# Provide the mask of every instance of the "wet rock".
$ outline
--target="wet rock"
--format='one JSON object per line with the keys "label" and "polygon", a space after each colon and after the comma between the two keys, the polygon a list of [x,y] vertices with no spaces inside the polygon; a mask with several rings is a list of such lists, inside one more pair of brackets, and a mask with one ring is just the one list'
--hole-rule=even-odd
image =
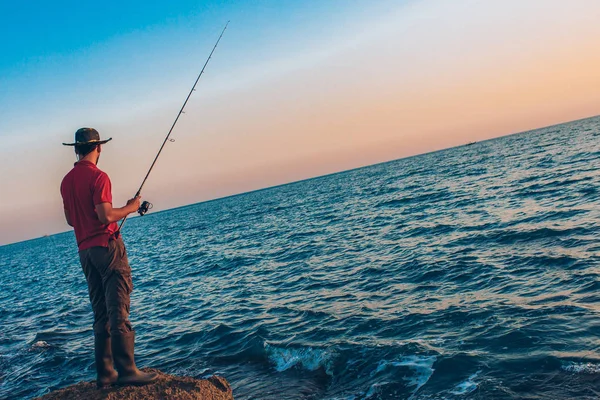
{"label": "wet rock", "polygon": [[109,389],[97,389],[94,381],[90,382],[81,382],[62,389],[57,390],[43,396],[38,400],[131,400],[146,399],[151,400],[155,399],[168,400],[233,400],[232,390],[229,384],[223,377],[213,376],[207,379],[197,379],[189,377],[181,377],[165,374],[155,369],[143,368],[147,372],[155,372],[159,374],[158,380],[154,384],[138,387],[130,386],[120,387],[116,386]]}

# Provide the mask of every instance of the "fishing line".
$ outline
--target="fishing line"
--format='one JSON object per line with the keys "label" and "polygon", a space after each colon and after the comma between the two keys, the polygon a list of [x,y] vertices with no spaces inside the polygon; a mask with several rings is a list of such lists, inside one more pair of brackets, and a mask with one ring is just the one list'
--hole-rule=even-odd
{"label": "fishing line", "polygon": [[[158,159],[167,141],[173,142],[176,140],[169,138],[174,128],[178,121],[181,114],[185,113],[184,109],[188,101],[195,89],[201,76],[203,75],[204,71],[220,41],[230,21],[228,21],[222,31],[212,50],[209,55],[193,85],[175,119],[148,171],[134,197],[134,198],[140,195],[143,187]],[[139,206],[138,212],[142,217],[145,213],[154,206],[148,201],[145,201]],[[121,222],[118,231],[120,231],[128,216],[125,216]]]}

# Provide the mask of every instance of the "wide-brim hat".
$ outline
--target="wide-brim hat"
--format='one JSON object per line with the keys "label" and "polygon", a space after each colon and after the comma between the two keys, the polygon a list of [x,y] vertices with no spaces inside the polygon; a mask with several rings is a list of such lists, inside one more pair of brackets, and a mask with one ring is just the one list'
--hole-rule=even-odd
{"label": "wide-brim hat", "polygon": [[104,144],[113,139],[111,138],[105,140],[101,140],[98,131],[92,128],[81,128],[76,131],[75,136],[75,143],[63,143],[63,145],[68,146],[77,146],[93,144],[97,144],[99,145]]}

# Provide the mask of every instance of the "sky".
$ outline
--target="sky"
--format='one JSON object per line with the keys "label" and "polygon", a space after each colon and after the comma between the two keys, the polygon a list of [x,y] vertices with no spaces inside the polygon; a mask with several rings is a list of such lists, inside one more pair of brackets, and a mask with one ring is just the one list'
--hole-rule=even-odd
{"label": "sky", "polygon": [[483,0],[355,1],[351,0],[303,1],[186,1],[154,2],[0,1],[0,245],[70,230],[64,221],[59,184],[76,160],[72,148],[63,146],[79,127],[90,126],[114,140],[104,146],[99,165],[112,178],[114,206],[123,205],[136,191],[225,23],[231,22],[174,131],[144,189],[142,196],[152,202],[156,211],[258,189],[600,114],[600,3],[596,0]]}

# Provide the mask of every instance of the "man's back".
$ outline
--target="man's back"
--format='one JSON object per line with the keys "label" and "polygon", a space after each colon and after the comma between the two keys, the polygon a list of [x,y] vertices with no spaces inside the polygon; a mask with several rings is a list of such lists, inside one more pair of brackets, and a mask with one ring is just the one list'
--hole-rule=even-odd
{"label": "man's back", "polygon": [[74,167],[63,179],[61,186],[61,191],[64,207],[68,212],[74,228],[79,250],[83,250],[95,246],[107,246],[109,239],[118,229],[117,223],[101,224],[94,206],[103,203],[112,203],[111,184],[107,174],[97,168],[95,164],[86,160],[76,163]]}

